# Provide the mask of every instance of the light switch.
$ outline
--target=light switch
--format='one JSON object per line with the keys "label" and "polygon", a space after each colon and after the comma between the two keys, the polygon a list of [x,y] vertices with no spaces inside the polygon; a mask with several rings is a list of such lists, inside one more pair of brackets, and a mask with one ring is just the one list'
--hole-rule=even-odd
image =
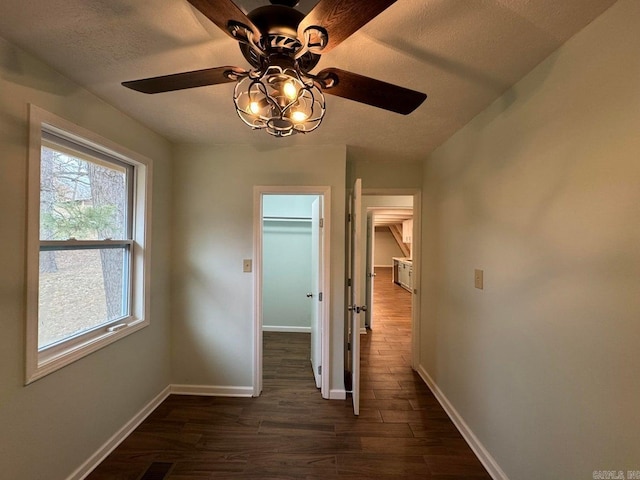
{"label": "light switch", "polygon": [[474,278],[475,288],[479,289],[483,289],[483,270],[477,269],[475,269],[474,276]]}
{"label": "light switch", "polygon": [[250,259],[244,259],[243,262],[243,272],[251,272],[252,270],[252,260]]}

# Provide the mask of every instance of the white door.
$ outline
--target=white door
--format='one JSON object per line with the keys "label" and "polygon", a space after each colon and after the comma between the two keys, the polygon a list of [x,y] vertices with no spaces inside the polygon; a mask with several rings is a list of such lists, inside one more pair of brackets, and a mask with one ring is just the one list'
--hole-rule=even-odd
{"label": "white door", "polygon": [[372,324],[373,316],[373,295],[375,271],[374,270],[374,252],[375,244],[374,240],[375,232],[374,212],[367,212],[366,237],[366,248],[365,253],[366,261],[365,278],[366,288],[365,303],[368,307],[365,312],[365,325],[369,328],[373,328]]}
{"label": "white door", "polygon": [[312,225],[311,272],[311,291],[308,295],[311,301],[311,362],[317,388],[321,388],[322,328],[321,322],[322,316],[322,292],[320,291],[322,283],[322,228],[321,224],[322,214],[322,198],[318,197],[312,204]]}
{"label": "white door", "polygon": [[356,179],[351,197],[351,295],[349,300],[350,320],[351,367],[352,371],[352,397],[354,414],[359,415],[360,366],[360,331],[361,325],[360,314],[362,310],[361,299],[361,256],[360,247],[361,228],[360,224],[361,202],[361,179]]}

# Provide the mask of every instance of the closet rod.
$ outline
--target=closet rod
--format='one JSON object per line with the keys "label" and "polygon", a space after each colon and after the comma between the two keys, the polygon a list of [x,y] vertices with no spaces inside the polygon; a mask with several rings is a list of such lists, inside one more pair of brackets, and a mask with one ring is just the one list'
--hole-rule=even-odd
{"label": "closet rod", "polygon": [[264,215],[263,220],[273,220],[294,221],[310,221],[313,219],[310,217],[293,217],[271,216],[265,216]]}

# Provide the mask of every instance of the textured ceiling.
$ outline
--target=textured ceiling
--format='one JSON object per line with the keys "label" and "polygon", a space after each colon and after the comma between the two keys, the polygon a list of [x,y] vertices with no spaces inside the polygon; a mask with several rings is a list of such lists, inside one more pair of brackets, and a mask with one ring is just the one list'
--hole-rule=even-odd
{"label": "textured ceiling", "polygon": [[[74,81],[172,141],[217,144],[250,144],[269,148],[292,145],[347,144],[350,158],[396,161],[421,160],[557,48],[610,6],[615,0],[399,0],[354,35],[323,57],[314,71],[333,66],[427,93],[429,99],[411,115],[404,116],[333,96],[327,96],[327,112],[322,125],[313,133],[278,139],[246,127],[235,114],[232,98],[233,83],[147,96],[120,86],[122,81],[225,65],[249,67],[235,43],[184,0],[0,0],[0,36],[38,57]],[[245,12],[269,2],[261,0],[236,0]],[[316,2],[302,0],[298,8],[307,13]],[[366,8],[367,0],[354,0]]]}

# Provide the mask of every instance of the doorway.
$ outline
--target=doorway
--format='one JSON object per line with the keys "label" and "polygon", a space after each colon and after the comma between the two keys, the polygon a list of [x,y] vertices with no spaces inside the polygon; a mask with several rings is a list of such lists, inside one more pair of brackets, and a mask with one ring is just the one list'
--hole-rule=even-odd
{"label": "doorway", "polygon": [[283,336],[295,335],[309,338],[309,375],[313,374],[316,385],[323,397],[328,397],[328,375],[322,375],[322,370],[329,371],[327,349],[329,300],[328,293],[329,204],[330,200],[328,187],[254,187],[254,194],[254,325],[254,397],[261,394],[263,383],[263,339],[265,334],[271,339],[280,332]]}
{"label": "doorway", "polygon": [[[408,305],[410,305],[408,334],[410,338],[410,351],[406,356],[413,369],[418,364],[419,354],[419,333],[420,245],[420,191],[416,189],[406,190],[369,190],[356,179],[351,195],[354,201],[350,202],[350,219],[355,219],[352,225],[352,233],[349,238],[350,266],[348,277],[349,293],[350,302],[347,315],[351,320],[345,323],[345,337],[347,341],[345,347],[345,364],[349,366],[344,380],[351,392],[355,415],[359,410],[360,343],[359,336],[368,334],[367,327],[375,329],[376,306],[372,299],[375,288],[375,216],[377,211],[384,219],[383,209],[394,215],[409,215],[405,218],[396,218],[393,223],[400,243],[411,244],[406,252],[402,252],[398,258],[410,266],[410,281],[404,278],[404,286],[395,285],[408,296]],[[387,260],[390,274],[393,270],[393,254],[391,260]],[[359,319],[354,318],[353,309],[360,313]],[[406,228],[406,221],[410,221],[410,228]],[[404,222],[406,232],[401,231]],[[411,238],[404,237],[402,233],[406,233]],[[388,282],[393,278],[389,275]]]}
{"label": "doorway", "polygon": [[413,270],[414,237],[413,232],[413,195],[363,195],[362,200],[363,217],[366,211],[366,232],[363,247],[365,268],[364,272],[365,284],[365,303],[368,307],[365,313],[363,331],[374,328],[374,320],[376,316],[376,304],[373,300],[376,282],[381,280],[378,276],[379,272],[388,280],[409,292],[413,292],[414,275]]}

